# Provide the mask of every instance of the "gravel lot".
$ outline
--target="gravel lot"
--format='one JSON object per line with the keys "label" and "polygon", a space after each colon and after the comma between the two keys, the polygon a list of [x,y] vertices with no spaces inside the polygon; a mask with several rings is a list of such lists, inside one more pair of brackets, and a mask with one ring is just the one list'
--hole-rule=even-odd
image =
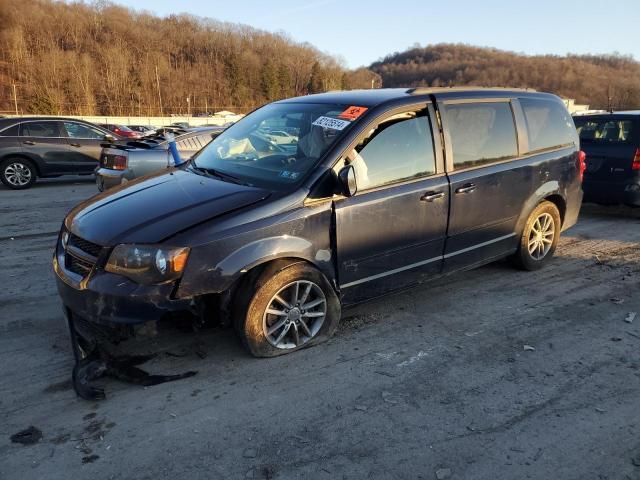
{"label": "gravel lot", "polygon": [[[377,301],[345,313],[341,328],[331,342],[288,356],[261,361],[246,354],[231,331],[214,329],[198,334],[183,333],[155,344],[178,356],[161,355],[145,367],[163,373],[199,370],[194,378],[147,388],[107,380],[107,401],[92,403],[76,399],[69,382],[72,356],[50,264],[55,235],[65,214],[75,204],[97,192],[91,180],[76,178],[38,183],[33,189],[19,193],[0,188],[0,285],[0,365],[0,479],[308,478],[347,479],[640,479],[640,209],[584,205],[579,224],[563,235],[555,261],[544,272],[517,272],[504,261]],[[44,432],[38,444],[26,446],[11,443],[9,436],[32,425]],[[632,323],[625,321],[630,312],[638,312]]]}

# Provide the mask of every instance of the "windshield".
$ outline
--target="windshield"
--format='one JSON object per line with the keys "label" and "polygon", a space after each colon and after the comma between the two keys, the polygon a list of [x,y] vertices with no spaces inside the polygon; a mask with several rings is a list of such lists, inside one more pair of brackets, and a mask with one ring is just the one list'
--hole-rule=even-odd
{"label": "windshield", "polygon": [[[197,169],[208,170],[212,173],[235,178],[249,184],[263,187],[280,189],[300,181],[316,165],[319,160],[351,126],[356,117],[347,114],[346,106],[331,104],[273,103],[257,110],[227,129],[194,157],[193,167]],[[367,109],[361,108],[361,112]]]}

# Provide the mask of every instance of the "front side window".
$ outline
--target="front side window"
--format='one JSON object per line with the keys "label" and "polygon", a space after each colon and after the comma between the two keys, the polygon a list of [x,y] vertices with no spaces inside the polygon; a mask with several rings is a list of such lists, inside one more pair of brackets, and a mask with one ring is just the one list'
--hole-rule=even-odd
{"label": "front side window", "polygon": [[461,169],[479,166],[516,157],[518,153],[516,129],[510,104],[506,102],[486,102],[481,103],[445,104],[444,108],[446,123],[450,138],[453,156],[454,169]]}
{"label": "front side window", "polygon": [[[270,104],[257,110],[225,130],[193,157],[192,168],[212,171],[211,173],[231,177],[248,184],[279,189],[300,181],[314,168],[318,161],[358,120],[345,118],[344,113],[348,105],[299,103],[298,102]],[[271,133],[276,130],[286,132],[289,136],[286,141],[278,141]]]}
{"label": "front side window", "polygon": [[73,122],[64,122],[64,127],[66,131],[68,137],[72,138],[81,139],[103,139],[105,134],[97,130],[81,124]]}
{"label": "front side window", "polygon": [[435,157],[430,125],[428,117],[419,115],[413,112],[396,115],[379,124],[376,128],[363,143],[348,155],[348,162],[354,166],[358,190],[365,190],[425,176],[435,174]]}
{"label": "front side window", "polygon": [[59,138],[62,136],[57,122],[49,121],[45,121],[41,122],[26,122],[21,124],[20,136],[27,137],[50,138]]}
{"label": "front side window", "polygon": [[529,147],[529,151],[533,151],[569,145],[577,142],[574,123],[565,106],[558,101],[545,100],[526,98],[519,99],[523,111],[528,138]]}
{"label": "front side window", "polygon": [[583,117],[574,118],[577,131],[581,142],[588,143],[611,144],[625,144],[630,142],[633,123],[631,120],[592,119]]}

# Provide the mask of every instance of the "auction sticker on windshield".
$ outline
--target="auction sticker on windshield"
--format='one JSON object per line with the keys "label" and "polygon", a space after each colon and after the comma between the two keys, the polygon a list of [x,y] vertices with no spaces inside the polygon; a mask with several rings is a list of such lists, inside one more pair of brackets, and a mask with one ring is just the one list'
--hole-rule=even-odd
{"label": "auction sticker on windshield", "polygon": [[337,117],[339,118],[349,120],[355,120],[364,113],[367,109],[367,107],[357,106],[350,106]]}
{"label": "auction sticker on windshield", "polygon": [[324,116],[321,116],[312,123],[312,125],[337,130],[342,130],[352,122],[346,121]]}

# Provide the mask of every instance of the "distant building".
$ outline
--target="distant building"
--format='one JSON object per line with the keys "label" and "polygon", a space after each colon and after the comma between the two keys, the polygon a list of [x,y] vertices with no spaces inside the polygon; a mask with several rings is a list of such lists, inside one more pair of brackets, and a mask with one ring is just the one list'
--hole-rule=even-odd
{"label": "distant building", "polygon": [[587,104],[577,104],[575,103],[575,99],[572,99],[564,98],[563,101],[569,111],[569,113],[573,114],[573,113],[585,110],[589,110],[589,105]]}

